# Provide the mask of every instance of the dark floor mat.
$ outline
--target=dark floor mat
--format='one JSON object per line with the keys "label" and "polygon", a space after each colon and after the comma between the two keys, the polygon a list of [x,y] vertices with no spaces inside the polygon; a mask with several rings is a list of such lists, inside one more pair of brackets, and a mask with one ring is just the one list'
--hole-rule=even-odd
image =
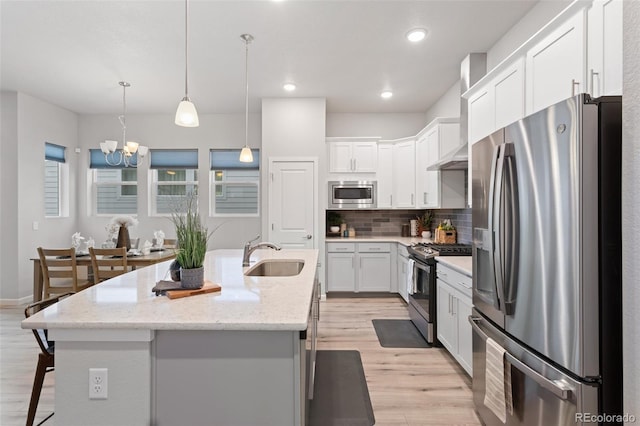
{"label": "dark floor mat", "polygon": [[359,351],[329,350],[317,350],[314,390],[314,399],[310,402],[309,417],[309,426],[371,426],[375,424],[375,420]]}
{"label": "dark floor mat", "polygon": [[392,319],[373,319],[372,322],[381,346],[388,348],[429,348],[431,347],[423,337],[418,330],[410,320]]}

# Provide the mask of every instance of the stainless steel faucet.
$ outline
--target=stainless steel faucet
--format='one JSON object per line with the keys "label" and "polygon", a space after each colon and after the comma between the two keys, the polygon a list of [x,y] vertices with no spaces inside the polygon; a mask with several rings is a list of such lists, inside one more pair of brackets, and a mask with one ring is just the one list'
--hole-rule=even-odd
{"label": "stainless steel faucet", "polygon": [[261,248],[269,248],[273,249],[277,251],[281,250],[280,246],[276,244],[268,242],[261,242],[254,245],[251,244],[256,241],[260,238],[260,234],[257,237],[245,243],[244,247],[242,267],[246,267],[250,266],[250,256],[256,249]]}

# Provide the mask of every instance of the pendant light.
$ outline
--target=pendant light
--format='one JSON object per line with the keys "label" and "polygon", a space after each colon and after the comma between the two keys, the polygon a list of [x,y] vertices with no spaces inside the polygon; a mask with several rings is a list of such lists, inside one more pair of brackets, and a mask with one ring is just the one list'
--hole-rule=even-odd
{"label": "pendant light", "polygon": [[199,120],[195,106],[191,101],[188,95],[188,19],[189,13],[188,0],[185,0],[185,95],[179,104],[176,113],[175,120],[175,124],[184,127],[199,127]]}
{"label": "pendant light", "polygon": [[248,46],[254,39],[252,35],[248,34],[244,34],[240,36],[245,43],[245,67],[246,83],[245,106],[245,145],[240,154],[239,161],[249,163],[253,162],[253,156],[251,150],[248,145],[248,119],[249,115],[248,108],[249,82],[248,84]]}

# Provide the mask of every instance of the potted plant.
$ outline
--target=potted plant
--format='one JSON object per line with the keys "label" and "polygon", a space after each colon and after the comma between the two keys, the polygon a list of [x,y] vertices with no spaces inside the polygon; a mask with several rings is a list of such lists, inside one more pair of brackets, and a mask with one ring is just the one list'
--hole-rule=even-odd
{"label": "potted plant", "polygon": [[207,243],[210,236],[207,227],[202,224],[197,207],[197,198],[194,196],[189,196],[186,201],[184,213],[173,212],[172,216],[172,220],[175,227],[177,244],[176,260],[180,267],[180,279],[182,288],[201,288],[204,284],[204,269],[203,265],[207,249]]}
{"label": "potted plant", "polygon": [[330,232],[334,233],[338,233],[340,230],[340,226],[343,222],[340,213],[331,211],[327,211],[327,223],[329,226]]}
{"label": "potted plant", "polygon": [[420,215],[416,216],[418,229],[418,234],[425,238],[431,238],[431,225],[433,218],[433,212],[430,210],[426,210],[424,214],[420,216]]}

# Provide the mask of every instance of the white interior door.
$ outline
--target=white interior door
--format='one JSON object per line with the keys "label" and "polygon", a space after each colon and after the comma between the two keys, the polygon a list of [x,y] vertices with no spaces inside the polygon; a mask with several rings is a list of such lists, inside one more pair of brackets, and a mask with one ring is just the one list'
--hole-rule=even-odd
{"label": "white interior door", "polygon": [[274,160],[270,163],[269,219],[269,240],[287,248],[314,248],[316,244],[315,227],[317,191],[314,161],[298,161]]}

